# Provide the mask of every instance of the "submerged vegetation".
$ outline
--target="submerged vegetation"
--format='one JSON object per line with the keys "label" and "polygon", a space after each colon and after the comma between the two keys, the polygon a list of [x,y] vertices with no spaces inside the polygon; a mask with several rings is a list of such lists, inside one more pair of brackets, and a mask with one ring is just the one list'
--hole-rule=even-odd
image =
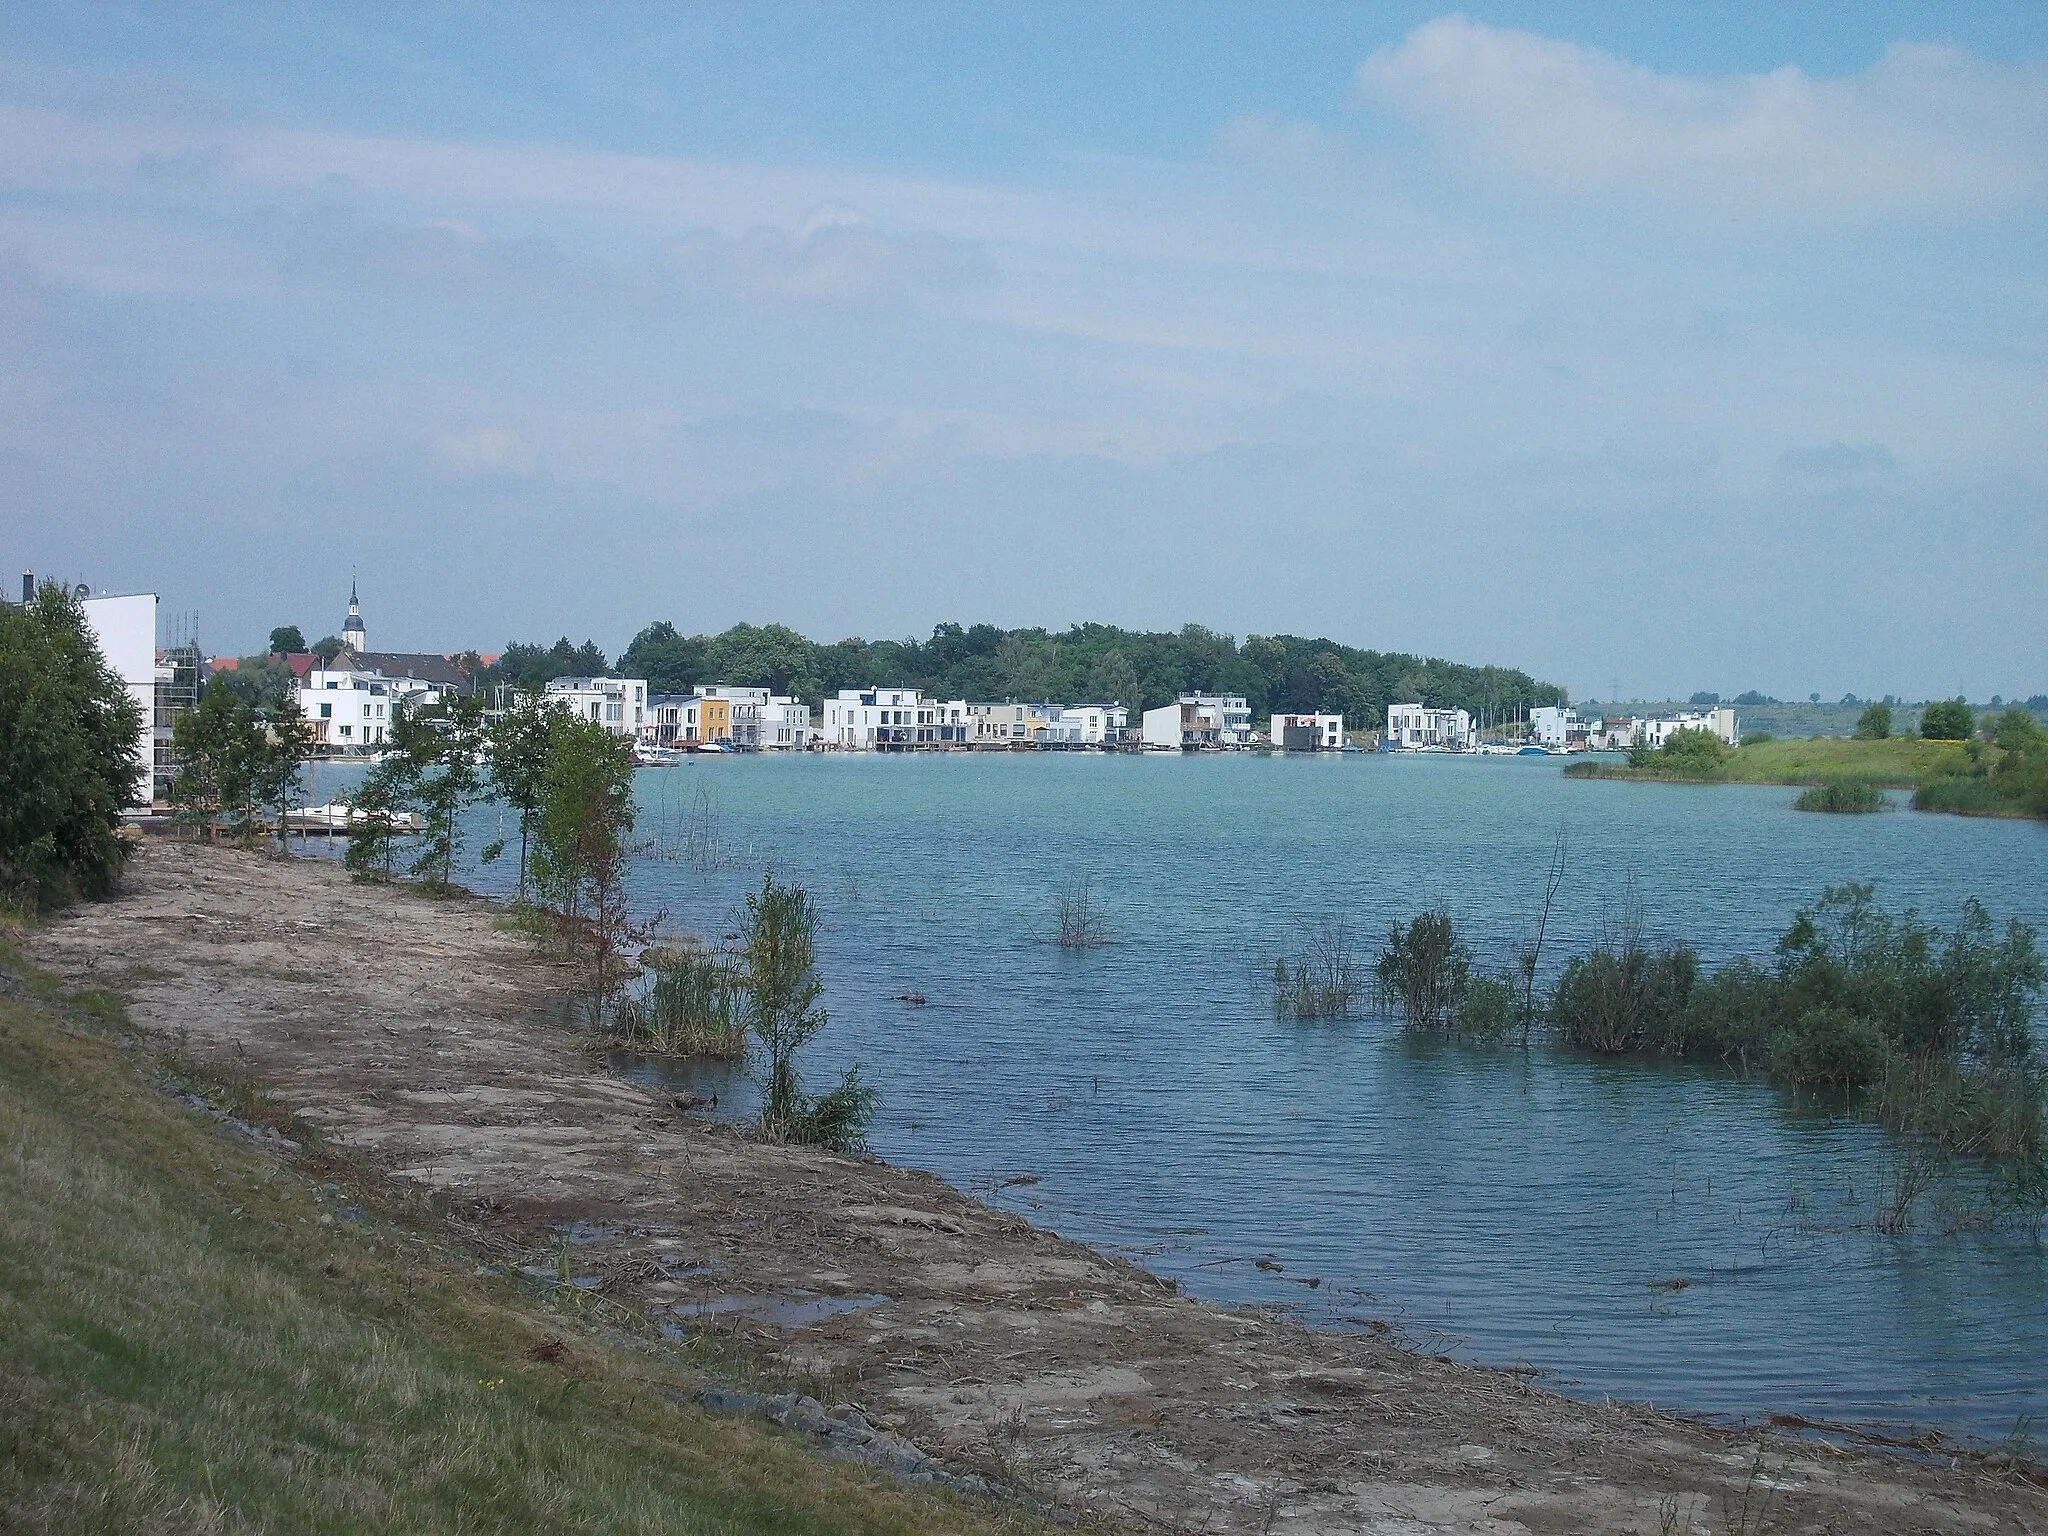
{"label": "submerged vegetation", "polygon": [[1276,1017],[1308,1022],[1349,1016],[1362,989],[1347,922],[1340,917],[1329,917],[1307,927],[1296,955],[1277,957],[1272,970],[1273,1005]]}
{"label": "submerged vegetation", "polygon": [[1100,947],[1110,942],[1106,918],[1094,899],[1092,876],[1086,874],[1069,879],[1062,887],[1055,901],[1056,941],[1062,949],[1084,949]]}
{"label": "submerged vegetation", "polygon": [[[2048,1208],[2048,1069],[2033,1031],[2034,1008],[2048,977],[2034,928],[2013,919],[2000,928],[1978,901],[1967,902],[1953,930],[1936,929],[1911,911],[1893,914],[1877,904],[1872,886],[1852,884],[1828,889],[1818,902],[1795,913],[1768,966],[1740,957],[1706,973],[1690,946],[1646,944],[1633,910],[1593,949],[1569,959],[1543,1006],[1552,1039],[1565,1048],[1602,1055],[1715,1060],[1763,1072],[1791,1087],[1837,1093],[1849,1108],[1906,1136],[1924,1155],[1991,1158],[2007,1191],[2036,1210]],[[1382,1003],[1407,1029],[1498,1040],[1512,1029],[1513,982],[1477,977],[1446,913],[1436,910],[1394,927],[1377,967]]]}

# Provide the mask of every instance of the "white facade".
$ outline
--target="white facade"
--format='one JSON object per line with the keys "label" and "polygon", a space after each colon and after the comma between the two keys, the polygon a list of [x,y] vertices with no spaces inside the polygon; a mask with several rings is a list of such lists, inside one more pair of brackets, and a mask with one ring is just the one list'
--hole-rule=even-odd
{"label": "white facade", "polygon": [[141,715],[137,746],[140,766],[130,804],[145,806],[151,804],[154,775],[154,734],[156,691],[156,628],[157,596],[153,594],[85,598],[81,603],[87,627],[106,664],[118,677]]}
{"label": "white facade", "polygon": [[808,704],[791,696],[776,695],[766,688],[702,684],[693,691],[698,698],[721,698],[729,701],[731,739],[736,746],[761,750],[802,750],[808,746],[811,732],[811,713]]}
{"label": "white facade", "polygon": [[387,742],[394,716],[411,697],[431,697],[436,691],[425,683],[391,680],[378,673],[345,668],[312,668],[296,692],[298,703],[318,745],[346,752],[373,750]]}
{"label": "white facade", "polygon": [[1199,702],[1199,696],[1183,696],[1173,703],[1145,712],[1142,718],[1141,731],[1144,746],[1149,750],[1185,751],[1217,748],[1223,745],[1223,713],[1220,708]]}
{"label": "white facade", "polygon": [[1127,712],[1122,706],[1110,705],[1058,706],[1050,711],[1042,733],[1042,741],[1060,745],[1099,746],[1109,744],[1120,738],[1128,720]]}
{"label": "white facade", "polygon": [[1343,715],[1334,713],[1304,713],[1300,714],[1275,714],[1270,721],[1270,733],[1273,745],[1288,750],[1338,750],[1344,745]]}
{"label": "white facade", "polygon": [[643,679],[619,678],[564,678],[551,679],[545,686],[546,702],[563,704],[578,716],[600,724],[615,735],[638,739],[645,733],[652,737],[652,724],[649,713],[647,682]]}
{"label": "white facade", "polygon": [[1529,713],[1529,723],[1532,736],[1536,743],[1548,747],[1566,747],[1576,739],[1583,740],[1588,734],[1588,725],[1569,707],[1544,706],[1532,709]]}
{"label": "white facade", "polygon": [[1660,750],[1673,732],[1680,730],[1707,731],[1727,746],[1738,745],[1736,712],[1731,708],[1722,707],[1702,712],[1682,712],[1674,718],[1655,718],[1638,722],[1634,733],[1636,743]]}
{"label": "white facade", "polygon": [[1390,750],[1469,750],[1476,745],[1476,732],[1469,713],[1462,709],[1431,709],[1418,702],[1389,705],[1383,745]]}
{"label": "white facade", "polygon": [[904,688],[842,689],[836,698],[825,701],[821,739],[825,747],[844,750],[899,750],[916,747],[933,747],[952,738],[939,734],[945,727],[946,707],[922,697],[921,690]]}

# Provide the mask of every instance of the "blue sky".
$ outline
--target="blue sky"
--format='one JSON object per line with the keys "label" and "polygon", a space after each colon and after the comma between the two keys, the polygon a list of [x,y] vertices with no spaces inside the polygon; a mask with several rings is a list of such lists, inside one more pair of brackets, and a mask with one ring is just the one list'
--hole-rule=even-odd
{"label": "blue sky", "polygon": [[331,632],[355,567],[377,644],[442,649],[569,633],[615,649],[652,617],[700,630],[778,618],[821,638],[921,634],[942,620],[1286,631],[1531,668],[1585,698],[1761,688],[1781,695],[2048,691],[2048,6],[1227,6],[97,7],[0,5],[0,559],[197,609],[210,649],[251,649],[277,621]]}

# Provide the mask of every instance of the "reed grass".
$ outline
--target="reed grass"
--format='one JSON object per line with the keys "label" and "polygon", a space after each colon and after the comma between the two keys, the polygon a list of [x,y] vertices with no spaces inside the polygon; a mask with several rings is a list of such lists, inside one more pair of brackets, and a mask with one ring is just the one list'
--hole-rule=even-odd
{"label": "reed grass", "polygon": [[747,1055],[748,1031],[741,999],[745,988],[745,971],[735,958],[697,946],[667,945],[643,955],[642,963],[652,977],[643,994],[621,996],[612,1014],[612,1031],[638,1049],[653,1054],[741,1061]]}
{"label": "reed grass", "polygon": [[1882,790],[1867,781],[1854,779],[1833,779],[1821,784],[1808,787],[1795,799],[1794,808],[1801,811],[1843,814],[1866,814],[1890,810],[1891,803]]}

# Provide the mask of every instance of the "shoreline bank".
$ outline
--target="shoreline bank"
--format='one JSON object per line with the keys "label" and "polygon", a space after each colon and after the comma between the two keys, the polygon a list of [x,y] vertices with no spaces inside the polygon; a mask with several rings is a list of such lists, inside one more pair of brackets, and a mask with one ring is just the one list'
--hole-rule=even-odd
{"label": "shoreline bank", "polygon": [[1429,1358],[1378,1337],[1317,1333],[1278,1313],[1229,1310],[1180,1296],[1151,1275],[991,1208],[918,1170],[763,1144],[734,1129],[703,1125],[591,1061],[580,1038],[540,1022],[570,973],[535,960],[489,904],[351,884],[331,865],[154,841],[144,846],[119,899],[54,921],[29,948],[60,976],[121,991],[137,1024],[248,1074],[264,1092],[396,1176],[430,1187],[547,1263],[556,1249],[618,1301],[684,1332],[716,1326],[821,1397],[857,1400],[932,1453],[966,1466],[999,1468],[1043,1498],[1127,1524],[1229,1530],[1343,1530],[1402,1520],[1417,1530],[1655,1530],[1667,1499],[1739,1502],[1765,1456],[1780,1528],[1982,1528],[1982,1519],[2041,1522],[2045,1496],[1966,1460],[1954,1469],[1907,1462],[1629,1405],[1578,1403],[1518,1376]]}

